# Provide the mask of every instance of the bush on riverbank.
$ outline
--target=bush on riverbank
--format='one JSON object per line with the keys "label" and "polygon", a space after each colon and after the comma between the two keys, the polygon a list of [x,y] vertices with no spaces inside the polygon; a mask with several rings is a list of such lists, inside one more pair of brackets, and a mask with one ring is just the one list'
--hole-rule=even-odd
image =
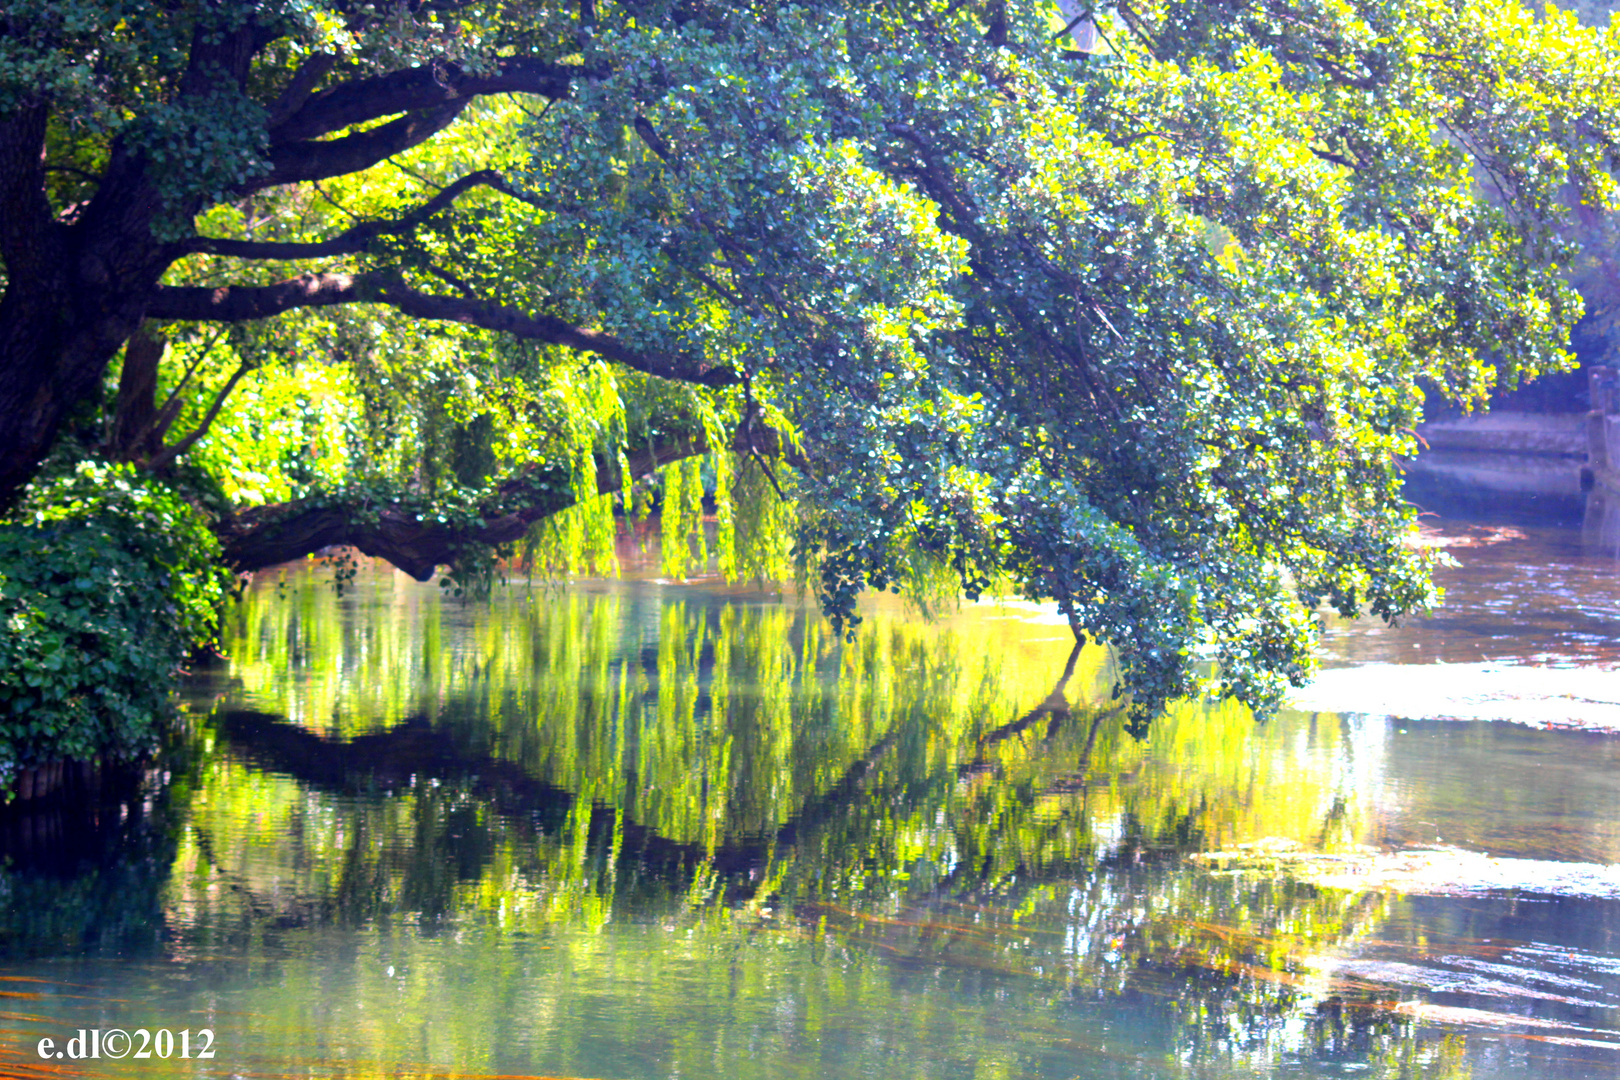
{"label": "bush on riverbank", "polygon": [[213,639],[230,577],[219,565],[219,546],[200,514],[171,489],[125,466],[85,461],[67,473],[37,485],[7,523],[0,523],[0,792],[9,787],[18,770],[62,759],[127,759],[148,750],[173,707],[170,697],[177,669],[191,648]]}

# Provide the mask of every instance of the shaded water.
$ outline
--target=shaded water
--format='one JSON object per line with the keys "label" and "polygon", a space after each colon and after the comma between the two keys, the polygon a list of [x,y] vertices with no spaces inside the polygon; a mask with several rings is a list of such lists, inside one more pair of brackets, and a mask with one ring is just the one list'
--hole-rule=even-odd
{"label": "shaded water", "polygon": [[[1032,608],[975,609],[926,627],[893,609],[873,612],[854,645],[840,644],[800,605],[746,591],[645,581],[498,593],[492,606],[461,605],[391,572],[373,571],[340,600],[314,571],[260,583],[236,612],[224,664],[192,681],[191,727],[148,776],[0,818],[0,1075],[756,1077],[1609,1077],[1620,1065],[1620,743],[1590,702],[1554,728],[1468,717],[1487,667],[1516,672],[1487,697],[1496,713],[1550,709],[1549,663],[1603,692],[1620,604],[1614,564],[1562,533],[1455,531],[1448,611],[1401,631],[1329,627],[1329,672],[1298,708],[1261,727],[1230,705],[1186,706],[1158,721],[1144,744],[1123,733],[1100,650],[1073,651],[1065,629]],[[40,1060],[38,1039],[138,1027],[214,1032],[214,1059]]]}

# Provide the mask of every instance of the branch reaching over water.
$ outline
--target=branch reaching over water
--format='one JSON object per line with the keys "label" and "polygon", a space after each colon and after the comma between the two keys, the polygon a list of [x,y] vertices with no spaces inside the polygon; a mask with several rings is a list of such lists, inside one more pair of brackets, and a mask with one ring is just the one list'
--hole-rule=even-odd
{"label": "branch reaching over water", "polygon": [[[576,499],[565,470],[536,468],[504,482],[468,515],[452,516],[405,504],[378,505],[359,494],[339,494],[253,508],[223,519],[214,529],[222,544],[226,563],[237,571],[248,572],[299,559],[333,546],[352,546],[367,555],[384,559],[419,581],[427,581],[440,565],[448,565],[471,546],[511,544],[523,537],[531,525],[575,505]],[[629,479],[641,478],[670,463],[705,453],[711,448],[701,433],[652,445],[627,454]],[[625,478],[614,461],[598,461],[598,492],[605,494],[621,489]],[[757,430],[752,438],[756,447],[761,440]]]}

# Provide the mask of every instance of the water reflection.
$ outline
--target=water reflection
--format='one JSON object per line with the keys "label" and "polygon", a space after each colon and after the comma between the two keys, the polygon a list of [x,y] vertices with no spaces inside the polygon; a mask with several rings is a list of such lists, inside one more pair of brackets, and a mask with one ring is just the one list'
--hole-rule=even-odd
{"label": "water reflection", "polygon": [[1613,494],[1599,486],[1583,496],[1585,520],[1578,528],[1542,522],[1477,524],[1425,517],[1422,542],[1446,553],[1454,564],[1435,571],[1446,597],[1440,609],[1394,628],[1324,616],[1322,638],[1324,670],[1315,684],[1294,696],[1300,708],[1422,719],[1481,720],[1602,732],[1620,732],[1620,590],[1620,517]]}
{"label": "water reflection", "polygon": [[[1160,720],[1145,744],[1124,733],[1101,650],[1074,648],[1039,620],[966,614],[931,628],[879,610],[853,646],[830,640],[809,611],[716,588],[667,588],[644,582],[560,592],[507,591],[490,607],[449,603],[393,574],[375,573],[342,600],[309,577],[255,590],[235,615],[230,664],[196,682],[194,741],[72,827],[96,838],[74,866],[46,865],[21,840],[41,819],[8,819],[3,976],[47,980],[3,1023],[18,1034],[0,1068],[21,1070],[29,1040],[83,1026],[213,1026],[221,1031],[220,1073],[381,1075],[1071,1077],[1591,1075],[1620,1063],[1620,914],[1611,900],[1522,894],[1432,898],[1349,884],[1329,888],[1276,867],[1213,865],[1186,856],[1248,844],[1345,855],[1443,835],[1448,842],[1531,859],[1614,861],[1619,812],[1607,737],[1515,730],[1524,744],[1503,743],[1488,725],[1412,725],[1298,712],[1261,727],[1233,706],[1186,705]],[[1535,771],[1557,763],[1556,791]]]}

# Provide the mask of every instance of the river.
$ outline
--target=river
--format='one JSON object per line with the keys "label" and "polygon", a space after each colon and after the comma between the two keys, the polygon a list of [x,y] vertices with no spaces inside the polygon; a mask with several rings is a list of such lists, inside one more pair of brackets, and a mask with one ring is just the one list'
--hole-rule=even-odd
{"label": "river", "polygon": [[[261,577],[231,616],[223,661],[188,682],[185,726],[151,770],[0,815],[0,1075],[753,1078],[1608,1077],[1620,1070],[1620,572],[1577,530],[1431,522],[1429,541],[1452,554],[1444,609],[1397,629],[1327,620],[1322,678],[1266,725],[1221,702],[1186,703],[1134,740],[1110,697],[1109,661],[1036,606],[975,605],[926,623],[898,606],[872,609],[855,643],[840,643],[796,597],[704,582],[670,584],[644,574],[562,588],[518,582],[478,605],[372,567],[340,598],[318,566]],[[101,1056],[68,1053],[81,1030]]]}

